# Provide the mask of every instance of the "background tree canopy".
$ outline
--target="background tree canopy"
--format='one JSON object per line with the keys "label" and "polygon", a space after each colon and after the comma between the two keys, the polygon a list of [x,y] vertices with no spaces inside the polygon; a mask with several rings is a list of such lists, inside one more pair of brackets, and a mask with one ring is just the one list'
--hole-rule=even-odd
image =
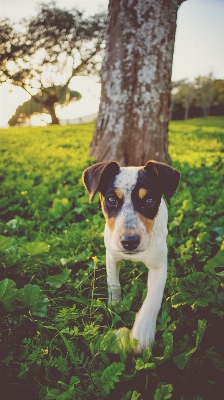
{"label": "background tree canopy", "polygon": [[172,82],[173,87],[171,95],[170,118],[171,119],[179,120],[202,116],[206,118],[210,115],[216,116],[220,115],[224,115],[224,80],[218,79],[214,79],[211,73],[206,76],[199,76],[195,78],[194,82],[190,82],[186,79],[179,82]]}
{"label": "background tree canopy", "polygon": [[[46,96],[45,92],[40,95],[36,95],[31,97],[31,99],[27,100],[23,104],[18,106],[15,112],[9,120],[8,123],[11,126],[13,126],[27,122],[33,114],[37,114],[48,113],[47,105],[50,101],[54,101],[55,97],[53,95],[54,92],[58,99],[56,103],[62,105],[67,105],[69,102],[81,99],[82,96],[79,92],[69,89],[65,92],[64,88],[59,86],[60,87],[54,86],[56,87],[46,88]],[[49,94],[51,91],[51,96],[49,99]]]}
{"label": "background tree canopy", "polygon": [[[38,13],[35,17],[21,21],[22,32],[20,32],[7,20],[1,21],[0,46],[1,53],[0,56],[0,83],[8,82],[21,87],[32,96],[36,102],[40,104],[40,108],[45,108],[51,116],[53,124],[58,124],[58,119],[55,113],[55,106],[64,98],[67,103],[69,101],[71,92],[69,91],[68,86],[73,77],[79,75],[94,75],[98,74],[105,44],[105,23],[106,17],[103,12],[85,19],[82,13],[74,8],[68,11],[57,7],[55,1],[48,4],[40,4]],[[74,97],[80,98],[80,95]]]}

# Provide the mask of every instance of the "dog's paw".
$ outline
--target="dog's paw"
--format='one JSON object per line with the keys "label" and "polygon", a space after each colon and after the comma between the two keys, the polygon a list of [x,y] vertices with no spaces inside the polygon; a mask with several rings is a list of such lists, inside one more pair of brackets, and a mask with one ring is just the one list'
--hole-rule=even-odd
{"label": "dog's paw", "polygon": [[130,333],[130,337],[132,344],[133,349],[136,354],[141,354],[143,350],[149,347],[153,344],[155,338],[155,334],[156,322],[154,318],[148,319],[139,313],[138,314],[137,312],[136,317],[134,324]]}
{"label": "dog's paw", "polygon": [[133,350],[136,354],[141,354],[146,348],[151,347],[154,341],[154,334],[150,335],[145,334],[147,333],[141,332],[133,332],[133,328],[130,333],[130,337],[131,343]]}

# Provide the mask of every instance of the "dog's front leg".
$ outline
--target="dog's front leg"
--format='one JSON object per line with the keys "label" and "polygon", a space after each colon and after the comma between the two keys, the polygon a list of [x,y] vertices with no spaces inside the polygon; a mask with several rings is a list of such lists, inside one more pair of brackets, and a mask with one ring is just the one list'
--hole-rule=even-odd
{"label": "dog's front leg", "polygon": [[121,299],[121,288],[119,280],[119,276],[120,268],[121,261],[114,258],[108,250],[106,252],[106,268],[107,274],[108,294],[108,304],[109,304],[113,301],[120,301]]}
{"label": "dog's front leg", "polygon": [[166,280],[167,272],[167,268],[166,263],[162,266],[157,268],[151,268],[148,275],[148,292],[144,302],[138,313],[136,315],[135,321],[131,333],[131,339],[138,339],[138,344],[134,348],[135,353],[141,353],[144,349],[153,343],[155,334],[156,326],[156,321],[161,305]]}

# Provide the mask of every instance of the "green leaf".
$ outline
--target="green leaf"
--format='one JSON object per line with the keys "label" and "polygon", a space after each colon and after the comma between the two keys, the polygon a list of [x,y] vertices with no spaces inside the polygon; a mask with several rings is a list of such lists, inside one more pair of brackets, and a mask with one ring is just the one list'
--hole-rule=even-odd
{"label": "green leaf", "polygon": [[165,382],[160,382],[157,388],[154,396],[154,400],[162,400],[167,399],[172,397],[172,394],[173,388],[171,384],[163,383]]}
{"label": "green leaf", "polygon": [[171,231],[174,227],[179,226],[180,226],[181,223],[183,219],[184,215],[182,212],[180,215],[175,217],[173,221],[169,224],[169,230]]}
{"label": "green leaf", "polygon": [[72,376],[70,380],[70,385],[76,385],[80,384],[80,378],[76,376]]}
{"label": "green leaf", "polygon": [[196,337],[196,346],[189,350],[174,357],[173,359],[175,363],[178,367],[180,370],[184,369],[186,365],[192,356],[198,348],[201,342],[207,326],[207,321],[205,320],[198,320],[198,329]]}
{"label": "green leaf", "polygon": [[72,361],[76,367],[77,369],[78,365],[78,359],[74,353],[72,349],[72,347],[70,343],[66,338],[65,335],[60,332],[59,333],[67,349],[68,353],[69,354]]}
{"label": "green leaf", "polygon": [[214,274],[214,268],[223,268],[224,270],[224,250],[219,250],[219,251],[214,258],[211,259],[205,264],[204,269],[205,272],[210,271],[212,271]]}
{"label": "green leaf", "polygon": [[141,370],[143,369],[148,370],[155,369],[156,365],[155,367],[155,363],[145,363],[142,359],[138,358],[136,364],[135,368],[137,369],[135,370]]}
{"label": "green leaf", "polygon": [[207,322],[204,318],[203,320],[198,320],[198,329],[196,339],[196,349],[198,348],[202,340],[204,334],[207,327]]}
{"label": "green leaf", "polygon": [[206,355],[213,363],[217,369],[223,372],[224,372],[224,361],[221,355],[218,353],[212,350],[208,350],[206,353]]}
{"label": "green leaf", "polygon": [[13,303],[15,300],[18,289],[16,289],[16,285],[14,281],[7,278],[0,282],[0,301],[5,309],[9,311],[13,311],[15,308],[13,304]]}
{"label": "green leaf", "polygon": [[178,355],[173,358],[174,361],[178,368],[182,370],[183,369],[184,369],[189,360],[194,352],[195,352],[195,348],[194,348],[189,351]]}
{"label": "green leaf", "polygon": [[109,353],[115,354],[119,354],[121,361],[125,361],[127,358],[128,354],[132,352],[132,349],[130,339],[130,331],[128,328],[122,327],[122,328],[115,330],[110,330],[105,336],[102,342],[101,343],[101,348],[105,350]]}
{"label": "green leaf", "polygon": [[3,251],[9,249],[11,246],[11,238],[3,236],[4,235],[0,235],[0,251]]}
{"label": "green leaf", "polygon": [[163,336],[163,340],[166,346],[171,346],[172,348],[173,344],[173,335],[172,333],[168,331],[164,331],[163,335],[161,336]]}
{"label": "green leaf", "polygon": [[212,308],[211,312],[216,314],[220,317],[223,317],[224,315],[224,293],[223,291],[219,293],[218,293],[216,297],[216,299],[215,306],[217,307]]}
{"label": "green leaf", "polygon": [[133,391],[132,395],[131,400],[135,400],[140,399],[138,398],[142,395],[136,391]]}
{"label": "green leaf", "polygon": [[18,302],[17,308],[22,308],[27,307],[29,308],[31,313],[38,316],[43,317],[46,315],[47,311],[47,305],[49,301],[49,300],[41,291],[40,287],[37,285],[26,284],[22,289],[18,290],[16,298]]}
{"label": "green leaf", "polygon": [[159,330],[164,331],[167,327],[168,322],[172,319],[171,318],[166,311],[163,311],[161,316],[158,317],[157,322],[157,331]]}
{"label": "green leaf", "polygon": [[158,365],[162,363],[171,357],[172,357],[173,353],[173,333],[167,330],[163,332],[163,343],[165,346],[163,347],[165,347],[163,356],[153,358],[156,363],[156,365]]}
{"label": "green leaf", "polygon": [[101,379],[103,390],[106,394],[110,394],[111,389],[114,389],[115,385],[114,384],[115,382],[119,382],[119,376],[123,374],[122,373],[125,368],[125,364],[120,362],[114,362],[109,366],[102,372]]}
{"label": "green leaf", "polygon": [[62,273],[58,275],[48,277],[45,282],[51,286],[54,286],[56,288],[60,288],[69,278],[71,273],[71,269],[70,269],[64,268],[66,269],[63,269]]}
{"label": "green leaf", "polygon": [[52,207],[49,211],[56,219],[61,217],[65,211],[67,211],[69,208],[69,202],[68,198],[64,198],[60,199],[59,198],[55,198],[53,201]]}
{"label": "green leaf", "polygon": [[202,272],[197,272],[179,280],[178,285],[179,292],[171,297],[171,303],[172,307],[176,308],[186,304],[192,307],[196,311],[198,306],[202,307],[206,306],[214,301],[214,297],[215,287],[218,286],[217,282],[208,275]]}
{"label": "green leaf", "polygon": [[31,242],[24,245],[20,248],[20,251],[29,255],[32,256],[39,254],[48,252],[50,249],[50,245],[49,245],[44,242]]}
{"label": "green leaf", "polygon": [[123,327],[117,330],[109,330],[105,336],[104,336],[100,342],[100,350],[102,351],[106,351],[113,354],[117,354],[121,357],[121,361],[125,361],[128,355],[128,354],[132,352],[132,349],[130,341],[130,332],[128,328]]}
{"label": "green leaf", "polygon": [[215,232],[220,236],[224,236],[224,228],[222,227],[217,227],[212,230]]}

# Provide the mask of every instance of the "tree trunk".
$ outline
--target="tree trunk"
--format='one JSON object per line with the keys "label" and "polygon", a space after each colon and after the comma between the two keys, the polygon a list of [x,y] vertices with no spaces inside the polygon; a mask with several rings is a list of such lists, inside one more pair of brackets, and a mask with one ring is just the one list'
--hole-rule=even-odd
{"label": "tree trunk", "polygon": [[48,110],[52,120],[51,123],[52,124],[59,124],[59,120],[57,116],[56,117],[55,108],[54,104],[51,104],[48,100],[48,103],[46,104],[44,104],[47,110]]}
{"label": "tree trunk", "polygon": [[203,115],[205,119],[207,119],[209,114],[208,109],[206,106],[204,107],[203,108]]}
{"label": "tree trunk", "polygon": [[176,25],[176,19],[178,6],[183,1],[179,0],[110,0],[107,33],[107,41],[106,52],[101,71],[102,85],[101,103],[93,140],[91,144],[90,154],[96,157],[98,161],[117,160],[122,166],[133,165],[143,165],[147,160],[152,159],[170,163],[167,145],[172,64]]}
{"label": "tree trunk", "polygon": [[187,101],[185,99],[185,109],[184,120],[188,120],[189,110],[189,105]]}

